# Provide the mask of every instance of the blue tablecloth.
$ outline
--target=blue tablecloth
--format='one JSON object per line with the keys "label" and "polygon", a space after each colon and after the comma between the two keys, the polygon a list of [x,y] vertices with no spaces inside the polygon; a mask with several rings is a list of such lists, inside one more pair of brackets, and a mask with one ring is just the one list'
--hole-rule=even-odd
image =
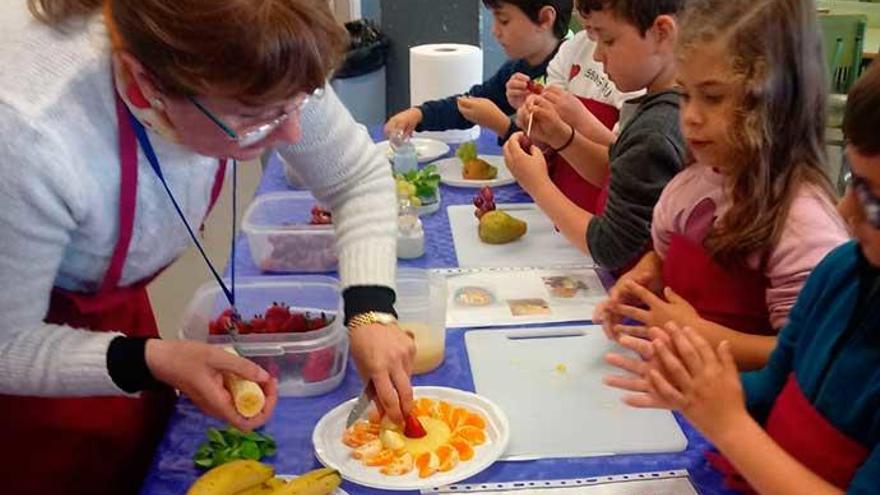
{"label": "blue tablecloth", "polygon": [[[694,429],[678,416],[689,443],[686,451],[674,454],[630,455],[587,458],[553,459],[524,462],[499,462],[468,482],[496,482],[557,479],[680,469],[687,469],[702,495],[723,495],[734,493],[722,488],[720,475],[709,466],[702,454],[710,446]],[[313,453],[311,436],[314,426],[323,415],[337,405],[357,395],[363,385],[350,365],[345,379],[339,388],[321,397],[280,399],[273,418],[264,430],[276,439],[279,447],[277,455],[267,460],[280,473],[297,474],[319,466]],[[200,473],[194,466],[191,459],[209,427],[221,427],[221,423],[204,415],[188,399],[180,399],[141,491],[145,495],[183,494]],[[455,254],[445,206],[452,204],[470,204],[476,190],[444,187],[441,191],[444,206],[436,213],[423,218],[426,234],[426,256],[416,260],[401,262],[401,266],[434,268],[458,266]],[[448,331],[446,358],[442,366],[432,373],[414,378],[414,385],[443,385],[470,391],[474,389],[464,341],[465,328]],[[279,160],[270,160],[257,194],[288,189]],[[237,274],[243,276],[261,274],[251,258],[246,239],[240,237],[237,242],[236,266]],[[526,202],[530,199],[517,185],[495,189],[497,202]],[[482,154],[500,154],[494,135],[484,132],[477,144]],[[342,487],[352,494],[380,494],[385,492],[365,488],[346,482]],[[378,138],[379,129],[373,129],[374,138]],[[578,418],[573,416],[575,426]]]}

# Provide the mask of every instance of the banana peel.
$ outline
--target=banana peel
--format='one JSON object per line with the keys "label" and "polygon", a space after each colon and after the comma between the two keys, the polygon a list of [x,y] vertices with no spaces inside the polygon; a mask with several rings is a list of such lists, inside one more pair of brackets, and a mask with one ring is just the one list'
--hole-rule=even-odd
{"label": "banana peel", "polygon": [[216,467],[208,471],[195,481],[187,492],[187,495],[235,495],[240,492],[261,484],[273,477],[275,473],[273,467],[253,460],[235,460]]}
{"label": "banana peel", "polygon": [[314,470],[299,476],[273,491],[270,495],[328,495],[335,491],[341,483],[342,479],[338,471],[334,469],[326,468]]}
{"label": "banana peel", "polygon": [[275,476],[274,467],[251,460],[235,460],[212,469],[197,479],[187,492],[187,495],[330,495],[338,488],[342,480],[338,471],[327,468],[317,469],[306,473],[288,482]]}

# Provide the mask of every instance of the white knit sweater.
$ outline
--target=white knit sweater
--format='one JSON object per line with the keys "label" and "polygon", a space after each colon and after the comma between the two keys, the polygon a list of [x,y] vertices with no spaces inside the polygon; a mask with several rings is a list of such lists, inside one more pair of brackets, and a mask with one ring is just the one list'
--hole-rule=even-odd
{"label": "white knit sweater", "polygon": [[[91,332],[44,323],[52,286],[84,292],[93,292],[104,277],[118,234],[119,158],[109,48],[104,28],[98,17],[60,34],[32,19],[23,0],[6,5],[0,23],[0,159],[0,393],[41,396],[122,394],[108,375],[105,358],[109,342],[119,334]],[[390,169],[364,129],[356,124],[328,85],[326,97],[308,104],[302,114],[303,140],[284,151],[315,195],[334,210],[342,285],[393,285],[396,259],[396,206]],[[125,286],[147,277],[178,257],[191,241],[145,158],[140,154],[137,208],[132,242],[121,282]],[[218,162],[150,135],[168,182],[192,225],[199,225],[206,211]]]}

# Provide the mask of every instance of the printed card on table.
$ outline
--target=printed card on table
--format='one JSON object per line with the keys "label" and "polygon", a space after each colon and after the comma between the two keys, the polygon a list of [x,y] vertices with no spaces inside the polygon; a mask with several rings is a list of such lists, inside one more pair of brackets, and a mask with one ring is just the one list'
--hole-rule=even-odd
{"label": "printed card on table", "polygon": [[596,305],[608,296],[595,270],[588,268],[562,268],[560,269],[493,270],[451,271],[447,273],[447,327],[451,328],[569,322],[590,320]]}

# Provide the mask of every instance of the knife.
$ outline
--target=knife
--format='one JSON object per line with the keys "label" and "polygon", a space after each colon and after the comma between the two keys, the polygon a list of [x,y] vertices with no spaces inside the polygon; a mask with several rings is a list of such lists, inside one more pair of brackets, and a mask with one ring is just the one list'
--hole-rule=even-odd
{"label": "knife", "polygon": [[346,428],[350,427],[360,419],[368,409],[372,401],[375,391],[372,381],[368,381],[355,403],[346,420]]}

